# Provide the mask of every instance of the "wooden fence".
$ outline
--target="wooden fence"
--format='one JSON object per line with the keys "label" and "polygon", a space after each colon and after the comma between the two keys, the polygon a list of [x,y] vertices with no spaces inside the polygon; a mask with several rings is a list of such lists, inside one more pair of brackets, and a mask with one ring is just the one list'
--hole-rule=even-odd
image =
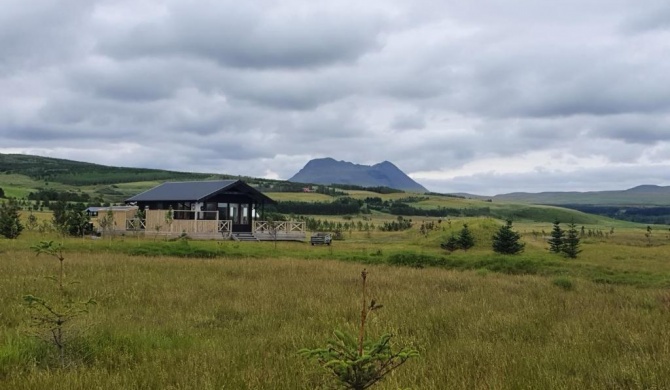
{"label": "wooden fence", "polygon": [[[219,220],[213,219],[195,219],[195,211],[181,211],[159,210],[146,210],[145,228],[147,232],[155,232],[156,234],[205,233],[213,234],[222,233],[221,228],[230,226],[230,224],[221,224]],[[181,219],[174,218],[176,212]],[[191,217],[193,219],[185,219]]]}

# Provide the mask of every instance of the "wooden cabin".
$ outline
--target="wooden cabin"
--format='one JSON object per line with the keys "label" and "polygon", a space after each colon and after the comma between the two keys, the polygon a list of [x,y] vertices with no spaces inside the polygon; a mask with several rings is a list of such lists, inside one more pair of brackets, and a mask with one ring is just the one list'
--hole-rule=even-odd
{"label": "wooden cabin", "polygon": [[215,181],[167,182],[126,200],[127,205],[137,206],[138,210],[125,224],[127,230],[144,230],[145,234],[168,235],[173,236],[183,234],[193,238],[215,239],[228,238],[239,240],[305,240],[305,222],[287,222],[271,223],[257,219],[263,214],[265,204],[272,204],[276,202],[256,189],[240,180],[222,180]]}

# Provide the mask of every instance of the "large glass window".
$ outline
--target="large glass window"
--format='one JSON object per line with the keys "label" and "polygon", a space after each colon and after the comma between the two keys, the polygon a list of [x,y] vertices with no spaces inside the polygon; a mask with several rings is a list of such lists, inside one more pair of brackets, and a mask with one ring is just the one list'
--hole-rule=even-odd
{"label": "large glass window", "polygon": [[235,203],[230,203],[229,206],[229,217],[232,221],[233,224],[239,224],[240,222],[239,204]]}
{"label": "large glass window", "polygon": [[242,204],[241,207],[241,223],[244,224],[248,224],[249,222],[248,217],[249,205],[247,204]]}
{"label": "large glass window", "polygon": [[219,219],[222,220],[227,220],[231,218],[229,218],[228,209],[228,203],[218,203],[217,205],[219,213]]}

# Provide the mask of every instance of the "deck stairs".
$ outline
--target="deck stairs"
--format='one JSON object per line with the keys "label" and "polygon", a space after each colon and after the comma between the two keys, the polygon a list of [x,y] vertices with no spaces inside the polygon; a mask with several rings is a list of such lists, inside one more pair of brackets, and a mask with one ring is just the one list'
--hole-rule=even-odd
{"label": "deck stairs", "polygon": [[259,239],[252,233],[248,232],[245,232],[241,233],[233,233],[231,238],[235,241],[259,241]]}

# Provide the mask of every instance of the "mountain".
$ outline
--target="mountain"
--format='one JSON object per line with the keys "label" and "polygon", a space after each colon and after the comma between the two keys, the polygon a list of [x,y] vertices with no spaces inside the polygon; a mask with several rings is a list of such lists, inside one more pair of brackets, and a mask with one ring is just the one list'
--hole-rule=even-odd
{"label": "mountain", "polygon": [[657,205],[661,206],[670,205],[670,186],[645,185],[641,185],[626,190],[614,191],[568,192],[553,192],[527,193],[521,192],[497,195],[491,198],[495,201],[504,201],[553,205],[577,205],[581,204],[596,205],[616,205],[620,206],[627,205]]}
{"label": "mountain", "polygon": [[366,187],[374,187],[383,186],[406,191],[419,192],[427,192],[427,189],[413,180],[388,160],[371,166],[355,164],[350,162],[342,161],[337,161],[331,158],[312,159],[297,173],[288,180],[294,182],[320,184],[343,184],[356,185]]}

